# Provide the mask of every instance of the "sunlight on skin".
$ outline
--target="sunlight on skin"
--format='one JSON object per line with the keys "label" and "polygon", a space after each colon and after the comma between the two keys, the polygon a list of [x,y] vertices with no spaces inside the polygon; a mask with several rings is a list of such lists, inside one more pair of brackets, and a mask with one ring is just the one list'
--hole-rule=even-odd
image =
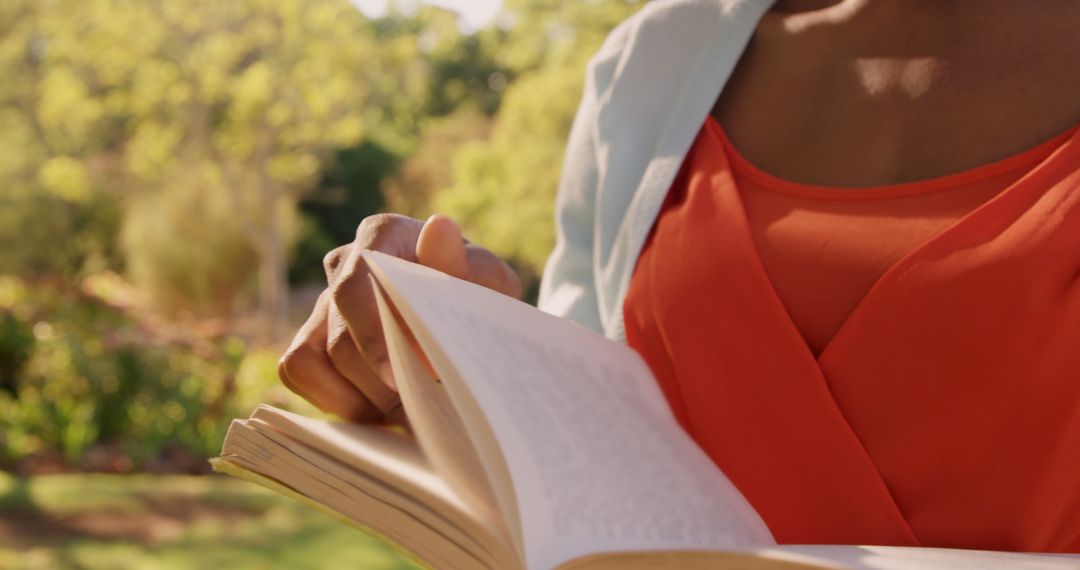
{"label": "sunlight on skin", "polygon": [[[894,57],[866,57],[857,59],[854,63],[855,70],[861,84],[868,94],[875,96],[885,95],[898,89],[910,99],[916,99],[927,93],[935,80],[941,76],[946,63],[935,57],[898,58]],[[839,24],[850,21],[869,5],[869,0],[842,0],[832,3],[827,1],[817,2],[812,0],[807,2],[788,1],[778,4],[781,12],[786,12],[779,23],[784,32],[793,35],[810,32],[816,28]]]}
{"label": "sunlight on skin", "polygon": [[849,0],[839,2],[824,9],[810,10],[785,16],[782,24],[785,31],[794,34],[803,32],[820,25],[840,23],[853,17],[870,0]]}
{"label": "sunlight on skin", "polygon": [[876,96],[885,94],[898,88],[911,99],[917,99],[927,92],[937,77],[941,75],[945,64],[936,58],[930,57],[920,58],[859,58],[854,63],[858,78],[868,94]]}

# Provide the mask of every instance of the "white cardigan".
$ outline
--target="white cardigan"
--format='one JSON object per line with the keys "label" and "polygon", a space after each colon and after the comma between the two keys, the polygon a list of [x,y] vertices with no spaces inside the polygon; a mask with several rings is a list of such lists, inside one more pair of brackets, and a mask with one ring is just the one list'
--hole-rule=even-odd
{"label": "white cardigan", "polygon": [[685,156],[771,0],[654,0],[616,28],[588,65],[584,93],[570,135],[556,201],[557,244],[546,266],[538,305],[546,311],[572,319],[611,338],[625,341],[622,305],[638,255]]}

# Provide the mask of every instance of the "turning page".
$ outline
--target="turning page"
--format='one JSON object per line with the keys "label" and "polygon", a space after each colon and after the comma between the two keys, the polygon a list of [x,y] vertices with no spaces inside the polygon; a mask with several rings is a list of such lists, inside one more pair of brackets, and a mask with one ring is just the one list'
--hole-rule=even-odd
{"label": "turning page", "polygon": [[391,363],[408,422],[428,461],[449,487],[503,538],[509,541],[502,515],[498,511],[493,489],[464,425],[441,382],[431,376],[420,360],[377,282],[373,286]]}
{"label": "turning page", "polygon": [[[631,348],[602,337],[570,321],[549,315],[524,303],[436,271],[375,252],[365,252],[365,260],[433,364],[475,442],[489,428],[506,463],[518,514],[526,566],[544,569],[594,552],[677,549],[752,550],[775,544],[765,525],[733,485],[678,425],[646,365]],[[487,470],[488,446],[477,445]]]}

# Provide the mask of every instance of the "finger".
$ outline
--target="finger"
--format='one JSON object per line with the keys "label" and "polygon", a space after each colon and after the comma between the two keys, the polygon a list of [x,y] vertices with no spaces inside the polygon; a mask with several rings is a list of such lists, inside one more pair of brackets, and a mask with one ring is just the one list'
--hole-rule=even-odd
{"label": "finger", "polygon": [[417,220],[398,215],[380,214],[365,218],[358,228],[356,238],[349,248],[344,261],[337,269],[336,279],[331,286],[333,290],[333,303],[346,323],[353,338],[361,352],[375,370],[380,370],[379,363],[386,360],[385,345],[382,341],[382,331],[368,268],[360,252],[366,250],[374,250],[415,263],[415,245],[423,224]]}
{"label": "finger", "polygon": [[466,246],[469,270],[467,280],[481,285],[517,299],[521,299],[522,287],[520,279],[514,270],[495,254],[484,248],[470,244]]}
{"label": "finger", "polygon": [[354,246],[348,258],[339,271],[338,278],[333,287],[332,303],[341,319],[343,320],[354,345],[371,370],[377,371],[380,380],[391,389],[396,391],[396,384],[388,365],[388,355],[372,283],[368,277],[369,271],[365,262],[360,254],[362,248]]}
{"label": "finger", "polygon": [[467,243],[462,236],[460,228],[452,219],[436,213],[426,221],[417,239],[416,250],[417,259],[422,264],[453,276],[473,282],[519,299],[522,291],[520,280],[514,271],[497,256],[484,248]]}
{"label": "finger", "polygon": [[328,331],[327,352],[336,370],[354,385],[385,415],[400,405],[400,398],[396,391],[396,386],[387,383],[393,380],[384,381],[377,372],[373,370],[361,353],[350,333],[346,321],[331,301],[328,313]]}
{"label": "finger", "polygon": [[343,262],[336,265],[331,286],[333,293],[333,306],[344,321],[355,345],[372,370],[377,371],[384,382],[393,389],[395,385],[387,363],[388,359],[380,321],[368,269],[361,255],[363,250],[375,250],[410,261],[415,261],[415,243],[422,226],[420,221],[403,216],[390,214],[380,214],[366,217],[358,227],[355,240],[349,247]]}
{"label": "finger", "polygon": [[327,339],[327,325],[329,296],[325,293],[320,297],[312,314],[300,329],[293,342],[280,361],[278,368],[279,376],[284,384],[322,410],[348,420],[363,422],[377,421],[382,413],[349,380],[337,372],[325,351]]}
{"label": "finger", "polygon": [[347,244],[332,250],[323,257],[323,265],[328,285],[332,286],[336,280],[340,267],[347,257],[351,248],[352,244]]}
{"label": "finger", "polygon": [[416,254],[418,261],[422,264],[459,278],[464,279],[468,278],[469,268],[464,239],[458,225],[451,218],[438,214],[434,214],[428,218],[421,230],[417,239],[416,248]]}

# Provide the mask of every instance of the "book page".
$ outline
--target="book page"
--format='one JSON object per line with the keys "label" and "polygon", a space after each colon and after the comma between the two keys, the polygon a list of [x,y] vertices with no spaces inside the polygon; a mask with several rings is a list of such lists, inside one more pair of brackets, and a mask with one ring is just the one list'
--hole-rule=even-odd
{"label": "book page", "polygon": [[[432,510],[453,518],[456,524],[487,544],[507,543],[501,520],[494,519],[487,513],[461,498],[432,467],[412,438],[403,433],[396,433],[388,428],[316,420],[264,405],[256,409],[245,424],[256,425],[265,424],[301,444],[341,463],[357,473],[372,479],[386,482],[402,493],[416,498]],[[265,433],[266,438],[275,438],[274,433]],[[299,447],[293,453],[304,453]]]}
{"label": "book page", "polygon": [[[632,349],[604,338],[572,322],[546,314],[526,304],[433,270],[369,251],[364,257],[428,356],[459,410],[471,398],[490,426],[508,466],[519,510],[527,567],[549,567],[594,552],[629,550],[694,549],[752,549],[773,545],[770,533],[753,509],[676,422],[648,368]],[[461,414],[471,435],[473,417]],[[490,450],[477,446],[482,456]]]}
{"label": "book page", "polygon": [[239,423],[246,425],[255,421],[264,423],[310,448],[315,449],[360,472],[381,480],[392,481],[404,492],[418,496],[431,496],[430,500],[454,509],[472,510],[455,495],[432,469],[414,440],[406,434],[397,432],[385,427],[317,420],[266,405],[260,405],[251,415],[251,419]]}
{"label": "book page", "polygon": [[800,545],[799,545],[785,545],[760,551],[761,555],[769,556],[793,554],[798,555],[803,559],[845,568],[873,570],[1011,570],[1015,569],[1034,570],[1063,570],[1080,568],[1080,555],[1060,554],[1043,554],[918,547]]}
{"label": "book page", "polygon": [[660,569],[701,570],[737,569],[742,570],[814,570],[831,569],[864,570],[1074,570],[1080,567],[1080,555],[1041,554],[912,547],[850,546],[779,546],[747,552],[713,551],[665,551],[608,553],[584,557],[561,565],[557,570],[656,570]]}
{"label": "book page", "polygon": [[355,522],[376,530],[379,534],[419,555],[440,567],[472,568],[480,564],[504,564],[515,559],[506,547],[485,532],[465,513],[458,511],[441,501],[436,487],[417,495],[410,488],[428,488],[435,479],[428,477],[403,485],[401,481],[385,481],[365,471],[354,470],[322,453],[297,442],[258,419],[233,422],[223,448],[226,460],[268,476],[335,510]]}
{"label": "book page", "polygon": [[[492,486],[470,441],[464,425],[441,382],[432,377],[416,355],[406,334],[377,283],[373,283],[374,290],[392,367],[406,416],[427,460],[445,483],[467,504],[494,528],[504,527],[495,499]],[[503,537],[509,542],[510,538],[504,530]]]}

